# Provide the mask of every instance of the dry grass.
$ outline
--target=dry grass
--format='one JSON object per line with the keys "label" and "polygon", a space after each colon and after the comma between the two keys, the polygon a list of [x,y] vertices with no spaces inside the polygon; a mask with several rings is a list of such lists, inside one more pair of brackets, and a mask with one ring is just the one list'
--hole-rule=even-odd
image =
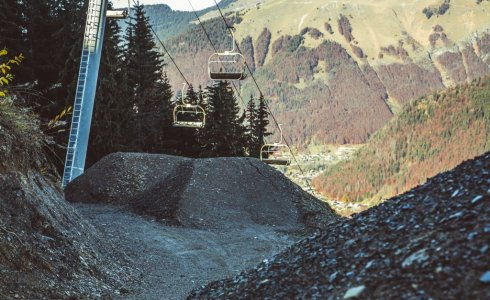
{"label": "dry grass", "polygon": [[33,167],[40,170],[47,165],[43,152],[43,146],[47,140],[40,128],[40,123],[36,115],[33,114],[31,110],[18,106],[10,96],[5,98],[0,98],[0,172],[15,170],[19,170],[23,171]]}
{"label": "dry grass", "polygon": [[[339,32],[337,23],[340,13],[348,18],[353,28],[352,33],[359,46],[368,57],[370,63],[382,64],[400,62],[395,58],[386,56],[382,59],[378,58],[380,48],[392,45],[397,46],[399,40],[403,40],[410,57],[417,60],[426,56],[431,47],[428,39],[435,25],[441,25],[450,40],[456,43],[467,43],[470,36],[476,32],[480,33],[490,29],[490,2],[485,1],[477,5],[475,0],[457,0],[451,1],[451,7],[445,15],[429,19],[421,12],[425,7],[438,4],[439,0],[424,1],[420,0],[410,1],[383,0],[377,1],[357,0],[353,1],[317,0],[296,0],[292,1],[280,0],[239,0],[225,10],[225,13],[239,11],[243,18],[242,22],[236,26],[237,30],[236,34],[239,41],[249,34],[255,41],[265,26],[272,32],[272,41],[286,34],[293,35],[298,34],[304,27],[318,28],[325,36],[317,40],[307,39],[304,45],[314,48],[325,38],[337,42],[350,51],[350,46]],[[414,51],[407,43],[408,36],[423,47]],[[333,36],[327,32],[324,26],[325,22],[329,22],[334,32]],[[218,17],[218,13],[214,11],[204,15],[203,19]],[[362,60],[350,53],[357,61]]]}

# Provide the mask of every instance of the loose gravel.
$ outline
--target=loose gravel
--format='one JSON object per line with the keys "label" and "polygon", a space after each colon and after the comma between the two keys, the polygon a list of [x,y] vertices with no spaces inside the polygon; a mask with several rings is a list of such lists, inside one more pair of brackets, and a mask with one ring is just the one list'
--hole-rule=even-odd
{"label": "loose gravel", "polygon": [[228,279],[214,282],[190,293],[189,299],[411,299],[490,299],[490,167],[490,153],[464,163],[455,169],[432,178],[427,183],[371,209],[356,215],[351,219],[345,219],[329,226],[325,232],[300,241],[277,256],[266,259],[255,268]]}

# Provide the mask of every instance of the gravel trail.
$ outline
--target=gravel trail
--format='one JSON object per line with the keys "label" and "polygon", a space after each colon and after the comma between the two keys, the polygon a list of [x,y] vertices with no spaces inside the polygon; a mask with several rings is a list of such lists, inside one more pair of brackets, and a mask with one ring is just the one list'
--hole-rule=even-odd
{"label": "gravel trail", "polygon": [[[266,258],[273,256],[301,238],[292,234],[289,229],[278,227],[274,229],[266,226],[255,225],[239,228],[212,230],[205,230],[168,226],[109,205],[91,204],[75,204],[80,213],[105,235],[105,238],[117,248],[126,254],[134,272],[126,287],[120,290],[120,297],[126,299],[184,299],[192,290],[212,281],[232,276],[244,270],[252,268]],[[286,234],[283,229],[289,232]]]}

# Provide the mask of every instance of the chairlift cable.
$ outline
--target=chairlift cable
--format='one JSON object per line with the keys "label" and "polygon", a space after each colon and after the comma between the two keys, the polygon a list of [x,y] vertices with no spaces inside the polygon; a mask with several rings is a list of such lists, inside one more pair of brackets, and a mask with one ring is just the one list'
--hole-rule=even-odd
{"label": "chairlift cable", "polygon": [[[210,36],[207,31],[200,19],[200,18],[190,0],[187,0],[197,19],[206,36],[214,51],[217,53],[218,51],[211,39]],[[244,110],[246,106],[244,101],[239,90],[234,82],[235,81],[230,81],[236,93],[240,99],[243,105],[244,105]]]}
{"label": "chairlift cable", "polygon": [[[247,62],[245,60],[245,65],[251,76],[258,90],[260,95],[262,96],[264,100],[264,104],[265,104],[274,122],[278,128],[280,128],[277,120],[272,112],[268,103],[268,100],[263,97],[263,94],[259,85],[258,84],[257,80],[256,80],[252,71]],[[287,146],[301,173],[305,179],[305,181],[307,184],[310,191],[313,192],[313,190],[308,180],[306,180],[306,176],[297,159],[290,146],[290,145],[287,140],[284,136],[284,141]],[[221,9],[216,0],[213,0],[227,28],[230,32],[232,34],[233,34],[232,29],[228,24]],[[239,53],[242,53],[238,44],[235,39],[235,46],[236,46]]]}
{"label": "chairlift cable", "polygon": [[175,66],[182,77],[189,87],[191,85],[184,75],[183,73],[167,49],[163,43],[157,35],[153,28],[151,24],[149,24],[149,27],[152,32],[164,50],[171,60],[174,65]]}
{"label": "chairlift cable", "polygon": [[[158,36],[154,30],[152,25],[150,24],[148,24],[150,29],[166,53],[169,57],[172,62],[177,69],[180,74],[184,80],[189,86],[191,85],[184,75],[183,73],[173,58],[170,54],[168,50]],[[139,2],[132,0],[134,5],[137,6],[139,5]]]}

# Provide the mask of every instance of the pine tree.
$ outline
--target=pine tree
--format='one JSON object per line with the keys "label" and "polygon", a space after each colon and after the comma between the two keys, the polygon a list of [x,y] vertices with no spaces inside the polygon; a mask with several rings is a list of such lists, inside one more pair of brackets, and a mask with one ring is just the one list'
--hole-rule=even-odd
{"label": "pine tree", "polygon": [[24,20],[22,16],[23,5],[17,0],[0,0],[0,49],[3,49],[4,47],[8,48],[9,52],[14,54],[25,52],[26,48],[25,41],[25,37],[23,32],[24,26]]}
{"label": "pine tree", "polygon": [[258,138],[256,128],[257,122],[257,109],[255,103],[255,99],[251,96],[246,109],[247,129],[247,139],[248,141],[247,146],[249,155],[253,157],[259,157],[260,153],[259,154],[256,148]]}
{"label": "pine tree", "polygon": [[[80,63],[83,38],[85,28],[86,10],[87,6],[83,0],[56,0],[59,10],[56,14],[55,22],[57,25],[58,29],[51,37],[59,50],[57,55],[52,58],[56,68],[61,68],[56,81],[59,87],[53,91],[54,98],[62,100],[58,104],[54,109],[56,111],[65,106],[72,105],[76,87]],[[83,20],[81,23],[79,20]]]}
{"label": "pine tree", "polygon": [[246,136],[246,127],[242,124],[246,114],[239,115],[240,110],[237,102],[229,83],[225,81],[221,81],[207,88],[207,102],[208,113],[207,124],[200,137],[203,149],[202,155],[207,156],[243,156],[247,147]]}
{"label": "pine tree", "polygon": [[32,68],[29,81],[37,83],[32,87],[42,93],[44,97],[37,99],[37,111],[43,119],[50,119],[64,108],[72,103],[74,95],[80,57],[84,26],[85,22],[79,20],[85,20],[86,5],[84,0],[50,0],[46,1],[25,1],[26,35],[29,50],[26,54],[26,60]]}
{"label": "pine tree", "polygon": [[265,143],[265,137],[269,136],[271,133],[267,132],[267,127],[269,123],[268,117],[269,115],[266,103],[262,93],[259,98],[259,104],[257,108],[256,115],[256,120],[254,128],[254,135],[256,138],[255,143],[251,150],[256,156],[254,157],[259,157],[260,153],[260,149]]}
{"label": "pine tree", "polygon": [[144,5],[137,5],[134,7],[135,15],[128,24],[126,35],[127,51],[125,66],[128,80],[128,86],[131,92],[132,100],[136,109],[133,119],[132,150],[136,151],[151,152],[163,152],[163,146],[164,134],[170,127],[171,120],[170,103],[170,99],[172,94],[168,80],[162,73],[162,68],[164,64],[161,56],[156,49],[149,22],[149,18],[145,16]]}

